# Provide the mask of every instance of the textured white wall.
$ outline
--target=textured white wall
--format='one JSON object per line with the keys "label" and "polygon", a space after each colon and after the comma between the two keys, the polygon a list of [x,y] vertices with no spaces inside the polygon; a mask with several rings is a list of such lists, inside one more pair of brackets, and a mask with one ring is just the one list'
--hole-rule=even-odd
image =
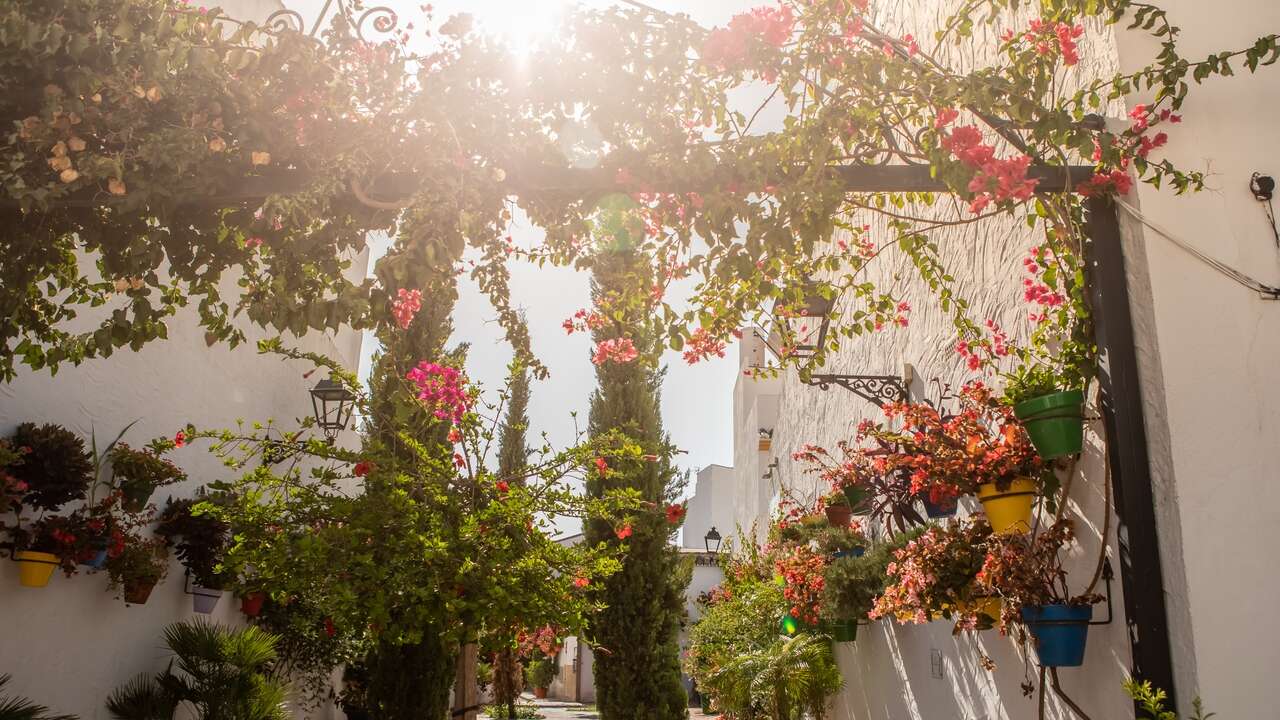
{"label": "textured white wall", "polygon": [[682,527],[682,547],[703,551],[706,547],[705,536],[714,526],[724,539],[731,535],[734,519],[734,469],[718,465],[708,465],[697,472],[694,495],[688,499],[686,519]]}

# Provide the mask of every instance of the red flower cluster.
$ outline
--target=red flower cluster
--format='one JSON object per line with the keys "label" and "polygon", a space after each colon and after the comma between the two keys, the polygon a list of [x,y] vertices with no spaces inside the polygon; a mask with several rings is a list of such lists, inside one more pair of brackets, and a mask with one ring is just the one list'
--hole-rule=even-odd
{"label": "red flower cluster", "polygon": [[561,323],[567,334],[571,334],[576,331],[582,332],[602,328],[607,322],[606,317],[600,313],[596,312],[589,312],[585,309],[579,309],[572,318],[567,319]]}
{"label": "red flower cluster", "polygon": [[353,469],[353,474],[357,477],[365,477],[371,472],[374,467],[374,463],[367,461],[363,461],[356,463]]}
{"label": "red flower cluster", "polygon": [[780,554],[775,560],[775,569],[785,579],[784,596],[790,606],[790,614],[808,625],[817,625],[821,596],[825,587],[824,571],[829,561],[828,555],[818,553],[804,544],[791,548],[789,552]]}
{"label": "red flower cluster", "polygon": [[985,143],[981,132],[975,125],[961,126],[948,133],[945,129],[958,115],[954,109],[942,109],[935,121],[935,126],[941,130],[942,147],[950,152],[963,164],[976,171],[969,183],[968,190],[975,194],[970,206],[971,213],[980,213],[993,202],[997,203],[1012,200],[1023,201],[1031,199],[1039,180],[1026,177],[1032,159],[1024,155],[1008,159],[995,158],[995,147]]}
{"label": "red flower cluster", "polygon": [[424,360],[406,374],[406,378],[418,388],[417,397],[437,419],[449,421],[456,425],[461,423],[471,404],[466,378],[458,369],[429,362]]}
{"label": "red flower cluster", "polygon": [[694,332],[687,345],[683,354],[684,361],[689,364],[694,364],[700,361],[708,359],[713,355],[721,358],[725,357],[726,343],[714,337],[704,328],[700,327]]}
{"label": "red flower cluster", "polygon": [[519,654],[523,657],[532,657],[536,650],[549,658],[555,655],[561,650],[560,630],[550,625],[546,625],[531,632],[521,630],[516,637]]}
{"label": "red flower cluster", "polygon": [[[1080,25],[1070,25],[1060,22],[1045,22],[1039,19],[1033,19],[1029,24],[1029,30],[1022,35],[1027,42],[1035,43],[1035,50],[1041,55],[1046,56],[1058,52],[1067,66],[1072,66],[1079,62],[1077,39],[1083,35],[1085,29]],[[1006,40],[1012,39],[1012,34],[1006,34]]]}
{"label": "red flower cluster", "polygon": [[594,464],[600,477],[605,477],[609,468],[608,464],[603,457],[595,457]]}
{"label": "red flower cluster", "polygon": [[686,509],[683,504],[676,503],[668,505],[665,511],[666,520],[670,524],[674,525],[679,523],[685,515]]}
{"label": "red flower cluster", "polygon": [[420,290],[407,290],[402,288],[397,291],[397,298],[393,303],[393,313],[399,326],[403,329],[407,329],[416,315],[420,311],[422,294]]}
{"label": "red flower cluster", "polygon": [[633,534],[633,530],[631,524],[626,524],[615,530],[615,536],[620,540],[624,540]]}
{"label": "red flower cluster", "polygon": [[639,354],[630,338],[622,337],[601,341],[597,343],[595,352],[592,359],[593,364],[599,366],[606,362],[625,364],[635,360]]}
{"label": "red flower cluster", "polygon": [[1038,477],[1043,466],[1023,428],[1014,417],[1010,408],[999,401],[986,386],[980,383],[969,383],[959,393],[960,408],[955,415],[944,418],[929,404],[893,403],[885,408],[886,419],[901,419],[901,430],[889,430],[881,426],[860,428],[859,438],[872,437],[894,445],[897,450],[873,457],[873,467],[878,473],[901,472],[909,474],[912,494],[927,495],[932,503],[947,504],[960,495],[974,493],[980,484],[991,483],[1005,486],[1019,476]]}
{"label": "red flower cluster", "polygon": [[[737,71],[748,67],[753,49],[762,46],[776,48],[782,47],[791,36],[795,23],[795,18],[789,6],[783,6],[779,8],[760,7],[733,17],[727,27],[712,29],[701,50],[701,57],[709,65],[723,71]],[[767,80],[772,81],[774,71],[762,68],[761,73]]]}

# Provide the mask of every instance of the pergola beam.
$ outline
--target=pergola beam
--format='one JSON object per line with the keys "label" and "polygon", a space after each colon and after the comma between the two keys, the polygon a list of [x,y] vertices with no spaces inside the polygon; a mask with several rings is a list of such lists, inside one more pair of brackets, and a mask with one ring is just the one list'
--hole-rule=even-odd
{"label": "pergola beam", "polygon": [[[510,173],[507,183],[513,195],[550,193],[555,194],[589,195],[612,192],[706,192],[735,186],[733,177],[723,172],[701,173],[671,173],[681,180],[652,187],[642,182],[619,184],[616,169],[544,167],[519,168]],[[845,165],[832,167],[829,171],[842,179],[845,190],[852,193],[898,192],[951,192],[950,188],[934,175],[932,167],[927,165]],[[245,177],[230,191],[204,195],[188,195],[172,198],[175,206],[207,208],[229,207],[260,202],[270,195],[301,192],[310,183],[311,175],[303,170],[282,170],[272,173]],[[1038,180],[1037,191],[1047,193],[1068,192],[1093,176],[1092,166],[1054,166],[1038,165],[1029,168],[1028,177]],[[416,177],[408,175],[391,175],[379,179],[368,188],[368,194],[379,199],[405,199],[417,189]],[[59,199],[50,205],[51,210],[61,208],[91,208],[125,203],[127,199],[92,190]],[[11,198],[0,199],[0,207],[16,208],[19,204]],[[777,181],[782,182],[785,176],[780,173]]]}

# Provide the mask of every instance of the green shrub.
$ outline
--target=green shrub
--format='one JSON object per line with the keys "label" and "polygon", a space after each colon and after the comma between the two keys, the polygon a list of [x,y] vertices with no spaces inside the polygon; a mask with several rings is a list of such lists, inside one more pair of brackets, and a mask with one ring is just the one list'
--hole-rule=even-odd
{"label": "green shrub", "polygon": [[548,688],[556,676],[556,667],[553,659],[542,657],[534,660],[529,663],[526,670],[529,685],[536,688]]}
{"label": "green shrub", "polygon": [[833,559],[827,567],[823,592],[821,598],[821,617],[828,621],[860,621],[865,620],[875,601],[884,591],[887,582],[886,570],[896,551],[923,533],[926,528],[917,528],[907,532],[895,535],[892,539],[869,549],[860,557],[846,556]]}

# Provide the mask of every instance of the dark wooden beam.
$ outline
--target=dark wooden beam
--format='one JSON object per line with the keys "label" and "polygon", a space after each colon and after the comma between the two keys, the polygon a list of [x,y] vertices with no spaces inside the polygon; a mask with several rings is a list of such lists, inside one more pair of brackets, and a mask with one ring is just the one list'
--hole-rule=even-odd
{"label": "dark wooden beam", "polygon": [[1091,198],[1087,204],[1088,259],[1096,338],[1101,354],[1099,368],[1102,405],[1117,518],[1117,539],[1125,608],[1133,659],[1133,676],[1169,693],[1168,709],[1172,711],[1175,695],[1173,668],[1149,455],[1125,261],[1116,207],[1109,197]]}
{"label": "dark wooden beam", "polygon": [[[673,173],[680,181],[649,188],[638,182],[628,185],[618,184],[616,169],[590,168],[538,167],[512,170],[507,181],[513,195],[549,193],[554,194],[589,195],[612,192],[701,192],[732,187],[732,178],[718,174]],[[945,184],[933,176],[931,167],[924,165],[848,165],[832,167],[830,171],[842,179],[845,189],[850,192],[951,192]],[[205,195],[191,195],[172,198],[173,205],[207,208],[228,207],[259,203],[270,194],[288,194],[302,191],[310,180],[305,171],[282,170],[274,173],[246,177],[233,189]],[[1094,169],[1088,166],[1032,166],[1027,175],[1039,180],[1038,191],[1048,193],[1068,191],[1091,177]],[[406,198],[415,191],[417,184],[413,176],[397,175],[382,178],[368,189],[368,194],[380,200],[394,201]],[[88,208],[122,203],[126,200],[96,190],[79,193],[59,200],[51,207]],[[0,207],[15,208],[19,204],[10,198],[2,198]]]}

